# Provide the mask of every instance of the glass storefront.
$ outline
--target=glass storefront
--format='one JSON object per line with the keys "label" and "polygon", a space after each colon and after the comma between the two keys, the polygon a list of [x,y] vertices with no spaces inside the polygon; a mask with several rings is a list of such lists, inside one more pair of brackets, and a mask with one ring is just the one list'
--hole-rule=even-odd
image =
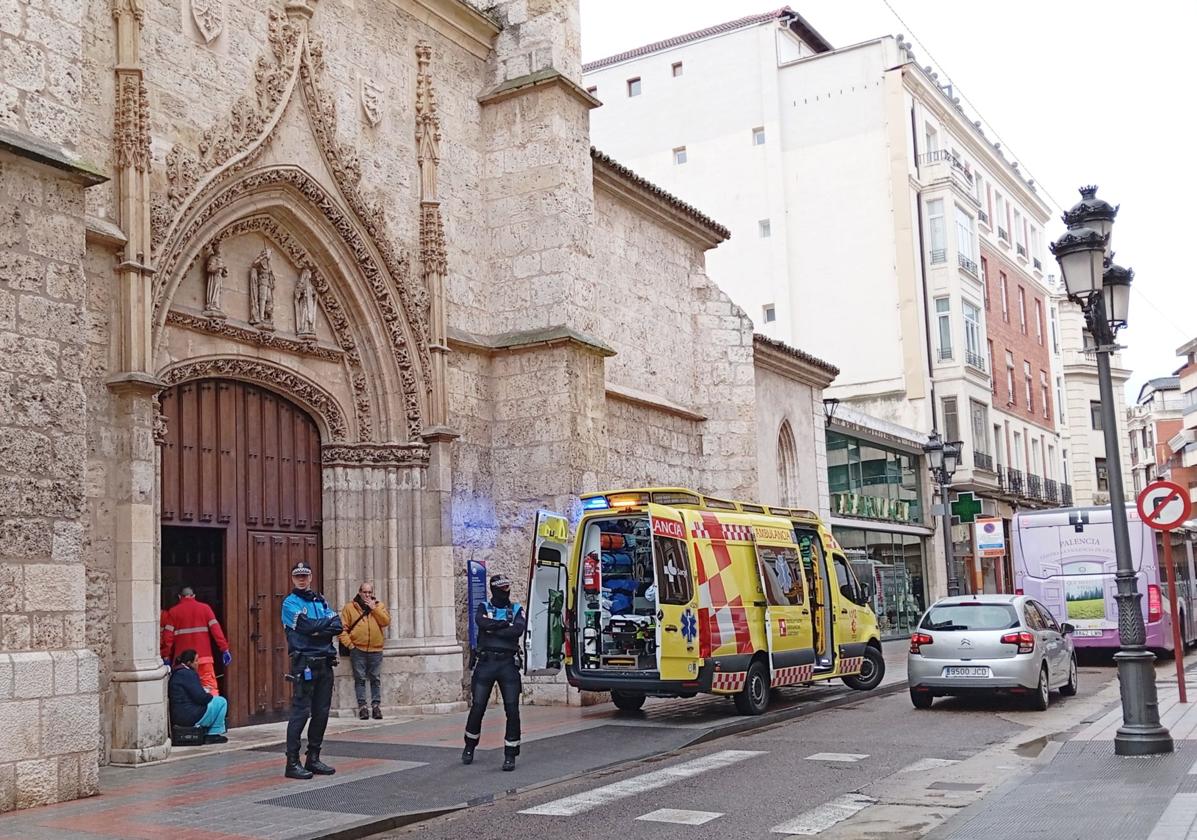
{"label": "glass storefront", "polygon": [[842,522],[833,525],[833,532],[845,551],[859,580],[870,582],[874,605],[883,638],[901,637],[911,633],[926,606],[925,565],[925,536],[884,530],[884,524],[907,526],[924,524],[925,513],[920,492],[920,460],[918,456],[828,429],[826,434],[832,517],[839,520],[850,519],[868,521],[871,527],[853,527]]}

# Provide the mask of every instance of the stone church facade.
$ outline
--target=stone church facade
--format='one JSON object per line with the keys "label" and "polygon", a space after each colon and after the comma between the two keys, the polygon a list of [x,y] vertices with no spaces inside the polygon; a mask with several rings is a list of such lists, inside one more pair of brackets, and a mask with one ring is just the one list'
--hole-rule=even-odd
{"label": "stone church facade", "polygon": [[[368,578],[392,608],[383,680],[386,706],[445,710],[463,699],[464,567],[473,558],[523,580],[531,517],[539,506],[571,511],[580,491],[622,485],[679,483],[723,495],[753,497],[790,403],[812,461],[799,483],[791,441],[777,488],[818,488],[819,393],[836,371],[817,360],[768,348],[768,417],[756,414],[761,381],[751,323],[705,275],[704,256],[728,231],[589,147],[588,112],[600,104],[581,88],[577,0],[503,0],[484,12],[460,0],[21,0],[0,5],[0,597],[0,727],[11,745],[0,756],[0,811],[95,793],[98,764],[155,762],[170,753],[164,667],[158,649],[160,610],[184,584],[217,606],[235,655],[222,684],[234,725],[279,720],[287,709],[279,609],[296,558],[314,563],[320,587],[338,607]],[[349,680],[340,681],[338,705],[351,705]],[[565,701],[563,684],[533,690]]]}

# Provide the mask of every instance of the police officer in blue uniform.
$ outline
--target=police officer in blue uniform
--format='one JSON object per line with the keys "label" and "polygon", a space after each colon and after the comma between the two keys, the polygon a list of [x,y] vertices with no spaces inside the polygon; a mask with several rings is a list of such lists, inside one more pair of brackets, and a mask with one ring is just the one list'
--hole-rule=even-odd
{"label": "police officer in blue uniform", "polygon": [[471,764],[481,735],[481,723],[494,685],[498,682],[506,715],[503,771],[513,771],[521,737],[519,714],[521,687],[520,667],[518,653],[526,625],[526,617],[522,607],[510,599],[511,580],[498,573],[490,580],[491,597],[488,603],[479,604],[475,617],[477,629],[477,647],[472,653],[473,674],[471,687],[472,703],[465,730],[465,745],[462,755],[463,764]]}
{"label": "police officer in blue uniform", "polygon": [[[337,663],[334,641],[343,629],[339,614],[329,606],[323,596],[311,589],[312,569],[301,559],[291,571],[293,590],[282,603],[281,615],[287,638],[290,666],[287,678],[292,684],[292,706],[287,731],[285,777],[295,779],[310,779],[315,775],[332,775],[336,770],[320,760],[320,752],[330,710],[333,687],[333,669]],[[310,717],[306,761],[301,766],[299,759],[302,732]]]}

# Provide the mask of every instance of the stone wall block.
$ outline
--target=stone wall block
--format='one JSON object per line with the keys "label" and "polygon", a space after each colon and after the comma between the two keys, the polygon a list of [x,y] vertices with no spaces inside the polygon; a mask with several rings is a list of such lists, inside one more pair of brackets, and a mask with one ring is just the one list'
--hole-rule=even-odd
{"label": "stone wall block", "polygon": [[41,728],[39,714],[39,701],[35,699],[16,702],[0,702],[0,732],[4,732],[4,758],[6,762],[27,760],[39,757],[41,742]]}
{"label": "stone wall block", "polygon": [[[79,797],[79,774],[81,759],[79,755],[61,756],[58,761],[58,800],[63,801],[72,800]],[[85,755],[82,761],[95,761],[91,755]]]}
{"label": "stone wall block", "polygon": [[59,695],[66,695],[75,694],[78,690],[78,682],[79,664],[77,655],[74,650],[57,650],[51,652],[54,665],[54,694]]}
{"label": "stone wall block", "polygon": [[94,751],[99,743],[99,710],[96,695],[78,695],[66,697],[56,697],[42,701],[43,706],[42,713],[45,720],[53,722],[53,726],[43,727],[41,748],[45,756]]}
{"label": "stone wall block", "polygon": [[[6,812],[16,808],[16,764],[0,764],[0,812]],[[7,0],[0,0],[1,9]]]}
{"label": "stone wall block", "polygon": [[0,616],[0,648],[12,651],[28,650],[31,646],[31,623],[29,615],[19,614]]}
{"label": "stone wall block", "polygon": [[48,652],[15,652],[10,654],[14,672],[14,696],[19,699],[50,697],[53,693],[53,660]]}
{"label": "stone wall block", "polygon": [[14,670],[10,656],[6,653],[0,653],[0,700],[5,700],[10,699],[13,695],[13,674]]}
{"label": "stone wall block", "polygon": [[27,808],[54,803],[58,798],[58,758],[53,758],[23,761],[16,764],[16,808]]}
{"label": "stone wall block", "polygon": [[91,651],[86,649],[76,650],[77,660],[77,674],[78,686],[77,690],[81,693],[92,693],[98,691],[99,683],[99,658]]}
{"label": "stone wall block", "polygon": [[0,564],[0,613],[15,613],[23,607],[23,565],[12,563]]}
{"label": "stone wall block", "polygon": [[30,611],[80,611],[84,609],[86,600],[86,590],[85,569],[80,564],[32,564],[26,568],[25,587],[25,610]]}

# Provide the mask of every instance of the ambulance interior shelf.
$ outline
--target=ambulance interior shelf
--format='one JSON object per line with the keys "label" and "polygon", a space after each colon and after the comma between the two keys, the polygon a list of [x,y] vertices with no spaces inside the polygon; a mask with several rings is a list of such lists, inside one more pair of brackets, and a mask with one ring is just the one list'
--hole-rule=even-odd
{"label": "ambulance interior shelf", "polygon": [[584,536],[581,582],[581,668],[656,671],[656,610],[650,526],[648,517],[638,516],[598,520],[590,523]]}

